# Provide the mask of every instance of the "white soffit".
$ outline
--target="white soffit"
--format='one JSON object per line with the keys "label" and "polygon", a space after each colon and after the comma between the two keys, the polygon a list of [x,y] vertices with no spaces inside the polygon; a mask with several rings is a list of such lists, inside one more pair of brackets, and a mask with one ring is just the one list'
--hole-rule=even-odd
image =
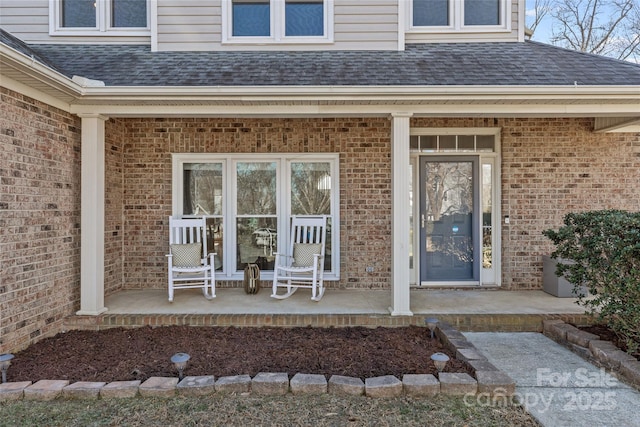
{"label": "white soffit", "polygon": [[640,118],[636,117],[635,118],[625,117],[596,117],[594,125],[594,131],[599,133],[612,132],[625,132],[640,133]]}
{"label": "white soffit", "polygon": [[65,104],[69,104],[78,98],[80,94],[80,86],[67,77],[57,72],[35,60],[0,43],[0,84],[4,87],[26,87],[35,93],[40,93],[48,97],[52,97]]}

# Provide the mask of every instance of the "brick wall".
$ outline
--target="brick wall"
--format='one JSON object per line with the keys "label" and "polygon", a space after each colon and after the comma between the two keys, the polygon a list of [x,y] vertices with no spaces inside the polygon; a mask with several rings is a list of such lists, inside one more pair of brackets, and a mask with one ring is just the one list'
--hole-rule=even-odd
{"label": "brick wall", "polygon": [[[390,164],[390,123],[388,119],[320,119],[120,119],[107,124],[107,135],[114,129],[123,129],[124,248],[123,286],[127,288],[166,288],[166,254],[168,250],[168,217],[171,213],[171,153],[268,153],[297,152],[340,153],[341,211],[341,282],[328,282],[328,287],[347,287],[386,288],[390,286]],[[118,166],[107,164],[107,177]],[[219,286],[240,286],[241,282],[223,283]],[[375,266],[374,273],[365,273],[365,266]],[[114,211],[107,216],[117,216]],[[117,210],[116,206],[106,208]]]}
{"label": "brick wall", "polygon": [[503,120],[503,214],[511,216],[511,222],[503,234],[503,280],[513,289],[537,288],[542,286],[542,264],[541,255],[550,253],[554,246],[541,234],[544,229],[561,227],[565,213],[570,212],[604,209],[640,210],[640,134],[623,133],[601,134],[591,132],[593,121],[588,119],[537,119],[521,120]]}
{"label": "brick wall", "polygon": [[[341,281],[330,286],[356,288],[388,288],[390,284],[390,144],[390,122],[385,119],[180,119],[124,119],[109,123],[108,134],[112,127],[123,126],[124,221],[126,253],[122,285],[127,288],[165,288],[167,217],[171,212],[171,153],[193,152],[256,153],[285,152],[339,152],[341,180]],[[563,216],[569,211],[611,208],[640,210],[640,137],[636,134],[598,134],[592,132],[592,119],[543,119],[453,118],[435,119],[413,118],[411,127],[502,127],[502,214],[511,216],[511,224],[502,227],[502,277],[504,289],[537,289],[541,287],[542,257],[554,248],[542,234],[543,229],[561,226]],[[373,273],[365,273],[366,266],[376,266]],[[234,281],[220,286],[239,286]]]}
{"label": "brick wall", "polygon": [[624,133],[601,134],[592,132],[593,119],[474,119],[457,118],[453,119],[412,119],[412,127],[501,127],[502,153],[502,214],[510,216],[511,223],[502,227],[502,281],[504,289],[537,289],[542,287],[542,255],[550,253],[553,249],[551,242],[541,234],[544,229],[561,227],[565,213],[569,212],[602,209],[640,210],[640,134]]}
{"label": "brick wall", "polygon": [[76,117],[4,88],[0,88],[0,328],[0,353],[20,349],[41,338],[59,332],[62,326],[62,319],[79,308],[80,240],[80,120]]}
{"label": "brick wall", "polygon": [[124,227],[123,206],[124,202],[123,163],[123,151],[124,131],[122,122],[111,119],[105,126],[107,130],[105,134],[105,237],[105,246],[104,250],[105,256],[105,295],[110,295],[123,287],[124,265]]}

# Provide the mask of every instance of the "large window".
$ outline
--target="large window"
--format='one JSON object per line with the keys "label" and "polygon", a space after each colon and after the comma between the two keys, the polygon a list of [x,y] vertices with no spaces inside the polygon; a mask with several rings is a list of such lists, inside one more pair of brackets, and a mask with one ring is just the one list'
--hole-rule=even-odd
{"label": "large window", "polygon": [[226,42],[259,42],[263,43],[329,41],[332,35],[333,9],[333,0],[223,0],[223,32]]}
{"label": "large window", "polygon": [[508,29],[510,24],[507,19],[509,15],[510,1],[506,0],[412,0],[410,11],[410,26],[412,30],[433,31],[440,31],[463,30],[474,31]]}
{"label": "large window", "polygon": [[149,13],[147,0],[50,0],[50,30],[51,34],[97,35],[101,34],[110,35],[149,35]]}
{"label": "large window", "polygon": [[237,280],[242,278],[243,270],[248,263],[257,263],[263,272],[262,279],[267,278],[273,269],[274,253],[288,243],[289,222],[291,215],[327,215],[329,219],[326,245],[325,276],[328,280],[339,279],[338,154],[254,155],[242,155],[174,154],[173,159],[173,214],[186,217],[203,216],[207,218],[207,230],[208,248],[217,253],[216,264],[221,279]]}

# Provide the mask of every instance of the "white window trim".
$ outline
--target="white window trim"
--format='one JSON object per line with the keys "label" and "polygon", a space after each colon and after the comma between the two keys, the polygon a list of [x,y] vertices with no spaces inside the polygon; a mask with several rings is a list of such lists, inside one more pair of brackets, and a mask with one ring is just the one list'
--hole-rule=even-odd
{"label": "white window trim", "polygon": [[323,0],[324,12],[324,35],[320,36],[305,36],[287,37],[285,34],[285,0],[270,0],[271,4],[270,11],[270,37],[244,37],[233,36],[232,0],[222,0],[222,44],[322,44],[333,43],[334,39],[334,0]]}
{"label": "white window trim", "polygon": [[[276,176],[278,191],[276,195],[278,230],[285,230],[278,233],[278,247],[283,248],[288,244],[290,226],[289,221],[291,209],[289,180],[286,175],[290,173],[291,163],[306,162],[328,162],[331,168],[331,238],[332,244],[331,271],[324,274],[324,281],[340,281],[340,215],[339,153],[309,153],[255,154],[172,153],[172,215],[178,216],[183,214],[183,164],[188,163],[222,163],[223,178],[222,215],[213,215],[209,217],[222,217],[224,230],[229,230],[224,252],[223,271],[215,273],[218,280],[238,281],[244,279],[243,272],[235,271],[236,259],[236,243],[235,220],[237,216],[237,203],[235,187],[235,171],[237,162],[277,162]],[[261,273],[261,280],[270,280],[274,277],[271,271]]]}
{"label": "white window trim", "polygon": [[151,3],[157,0],[147,0],[147,27],[113,27],[110,25],[111,19],[111,4],[112,0],[96,0],[96,27],[92,28],[82,27],[61,27],[62,13],[62,2],[59,0],[49,0],[49,34],[52,36],[149,36],[151,33]]}
{"label": "white window trim", "polygon": [[511,32],[511,0],[500,0],[500,13],[501,25],[464,25],[464,0],[449,0],[450,5],[449,10],[449,19],[450,25],[446,26],[415,26],[413,23],[413,0],[410,0],[407,10],[407,32],[412,33],[449,33],[453,32],[468,33],[503,32]]}

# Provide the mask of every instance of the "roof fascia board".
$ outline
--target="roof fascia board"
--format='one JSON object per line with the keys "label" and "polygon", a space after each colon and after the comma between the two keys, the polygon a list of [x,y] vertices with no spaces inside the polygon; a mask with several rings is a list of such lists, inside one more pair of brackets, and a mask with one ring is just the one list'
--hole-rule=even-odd
{"label": "roof fascia board", "polygon": [[229,117],[239,116],[250,117],[298,117],[323,116],[387,116],[394,113],[411,112],[416,116],[444,117],[463,116],[490,117],[494,116],[507,117],[615,117],[625,116],[637,117],[640,110],[640,103],[606,104],[596,102],[585,104],[522,104],[518,105],[510,104],[483,103],[469,104],[458,103],[421,105],[368,104],[303,104],[275,105],[271,104],[255,105],[250,104],[242,105],[225,104],[211,105],[152,105],[141,103],[127,105],[121,104],[100,104],[72,105],[71,112],[76,114],[89,113],[98,113],[113,117],[151,117],[156,116]]}

